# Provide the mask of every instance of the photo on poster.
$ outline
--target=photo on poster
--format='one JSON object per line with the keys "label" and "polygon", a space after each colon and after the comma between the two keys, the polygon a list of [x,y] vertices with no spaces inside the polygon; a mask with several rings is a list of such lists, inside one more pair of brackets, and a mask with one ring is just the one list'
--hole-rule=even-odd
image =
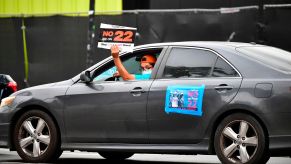
{"label": "photo on poster", "polygon": [[166,113],[177,113],[191,115],[198,116],[202,116],[203,112],[202,111],[203,97],[204,93],[205,85],[199,86],[190,86],[176,85],[174,86],[168,86],[167,89],[166,93],[165,110]]}

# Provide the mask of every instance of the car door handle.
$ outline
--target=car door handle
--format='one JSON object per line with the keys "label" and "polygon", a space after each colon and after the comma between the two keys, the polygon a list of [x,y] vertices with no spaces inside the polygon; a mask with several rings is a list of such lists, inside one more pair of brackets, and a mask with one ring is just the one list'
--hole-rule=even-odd
{"label": "car door handle", "polygon": [[216,87],[215,86],[215,90],[220,91],[225,90],[229,90],[233,89],[233,86],[228,86],[230,85],[221,84],[223,85],[220,85]]}
{"label": "car door handle", "polygon": [[141,87],[137,87],[133,89],[129,92],[132,93],[144,93],[145,92],[144,89],[141,88]]}

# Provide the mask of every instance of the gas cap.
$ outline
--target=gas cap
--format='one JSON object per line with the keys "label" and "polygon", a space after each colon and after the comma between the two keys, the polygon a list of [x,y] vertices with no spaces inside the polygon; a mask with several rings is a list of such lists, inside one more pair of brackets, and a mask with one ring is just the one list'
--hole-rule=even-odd
{"label": "gas cap", "polygon": [[255,97],[260,98],[267,98],[271,96],[272,94],[272,90],[273,86],[272,83],[260,83],[256,84],[254,93],[255,95]]}

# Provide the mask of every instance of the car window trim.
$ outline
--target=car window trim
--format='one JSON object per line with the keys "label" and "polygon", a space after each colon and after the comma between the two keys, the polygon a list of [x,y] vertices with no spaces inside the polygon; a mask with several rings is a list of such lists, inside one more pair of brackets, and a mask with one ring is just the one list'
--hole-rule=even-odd
{"label": "car window trim", "polygon": [[[203,80],[218,79],[243,79],[240,77],[200,77],[194,78],[196,77],[192,78],[194,77],[190,78],[177,78],[175,79],[182,80]],[[165,78],[161,79],[155,79],[155,81],[170,81],[174,79],[171,78]]]}
{"label": "car window trim", "polygon": [[[164,59],[161,64],[157,74],[156,79],[197,79],[202,77],[192,78],[163,78],[163,75],[166,63],[170,55],[171,50],[174,48],[187,48],[192,49],[203,50],[208,51],[213,53],[219,57],[232,67],[237,73],[240,76],[224,77],[219,77],[222,78],[242,78],[242,76],[241,74],[227,59],[217,52],[209,48],[202,47],[188,46],[169,46],[165,55]],[[202,78],[219,78],[217,77],[213,77],[211,73],[211,76],[205,77]],[[212,72],[215,66],[216,62],[215,62],[213,66],[212,67]],[[216,61],[217,59],[218,59],[217,57]]]}

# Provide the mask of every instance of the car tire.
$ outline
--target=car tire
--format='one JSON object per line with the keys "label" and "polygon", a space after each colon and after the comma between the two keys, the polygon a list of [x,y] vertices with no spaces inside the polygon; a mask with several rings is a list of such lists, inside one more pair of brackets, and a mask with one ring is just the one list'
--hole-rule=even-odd
{"label": "car tire", "polygon": [[134,153],[124,152],[112,152],[108,151],[110,152],[98,152],[100,156],[101,156],[106,159],[111,160],[124,160],[128,158],[129,158],[134,155]]}
{"label": "car tire", "polygon": [[17,152],[22,159],[26,162],[38,163],[43,162],[47,162],[58,159],[62,152],[60,145],[60,141],[58,131],[56,126],[54,122],[50,116],[46,113],[42,111],[38,110],[30,110],[20,116],[16,123],[13,135],[13,141]]}
{"label": "car tire", "polygon": [[267,143],[265,134],[262,127],[258,121],[253,117],[249,115],[241,113],[237,113],[228,116],[221,121],[215,133],[214,142],[214,147],[217,155],[221,162],[227,164],[239,163],[252,164],[261,163],[259,164],[265,163],[269,160],[270,156],[269,156]]}
{"label": "car tire", "polygon": [[57,161],[62,154],[63,154],[63,150],[62,150],[59,148],[51,159],[50,162]]}

